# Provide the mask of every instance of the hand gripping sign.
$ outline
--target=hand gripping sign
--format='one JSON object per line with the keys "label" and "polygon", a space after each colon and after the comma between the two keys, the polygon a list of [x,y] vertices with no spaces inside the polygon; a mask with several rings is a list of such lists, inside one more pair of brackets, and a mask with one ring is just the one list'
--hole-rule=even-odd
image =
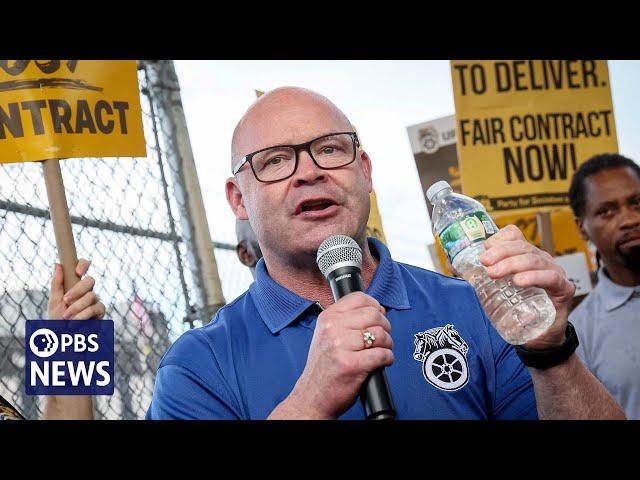
{"label": "hand gripping sign", "polygon": [[64,269],[64,287],[65,293],[80,280],[75,273],[77,259],[64,187],[58,160],[73,157],[146,156],[146,151],[142,123],[136,61],[36,60],[0,60],[0,163],[29,162],[42,161],[51,215],[60,261]]}

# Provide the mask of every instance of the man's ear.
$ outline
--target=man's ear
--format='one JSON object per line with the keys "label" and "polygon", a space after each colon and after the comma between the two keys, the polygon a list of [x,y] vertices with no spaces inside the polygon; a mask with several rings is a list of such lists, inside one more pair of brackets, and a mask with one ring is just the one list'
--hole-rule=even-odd
{"label": "man's ear", "polygon": [[243,197],[242,193],[234,177],[231,177],[227,179],[225,186],[225,191],[228,202],[230,206],[236,217],[241,220],[248,220],[248,215],[246,210],[244,206]]}
{"label": "man's ear", "polygon": [[243,240],[237,244],[236,249],[237,255],[241,263],[246,266],[250,268],[256,267],[257,260],[249,251],[247,247],[246,240]]}
{"label": "man's ear", "polygon": [[590,240],[585,228],[584,224],[584,220],[582,218],[574,217],[575,223],[580,235],[583,240],[588,241]]}
{"label": "man's ear", "polygon": [[364,173],[368,183],[369,193],[373,192],[372,175],[372,168],[371,159],[365,151],[361,151],[361,162]]}

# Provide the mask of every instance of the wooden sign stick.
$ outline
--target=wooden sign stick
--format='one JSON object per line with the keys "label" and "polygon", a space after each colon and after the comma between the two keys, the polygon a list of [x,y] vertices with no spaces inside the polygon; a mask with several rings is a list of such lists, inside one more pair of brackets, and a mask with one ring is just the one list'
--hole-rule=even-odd
{"label": "wooden sign stick", "polygon": [[70,219],[68,206],[60,166],[58,158],[42,161],[47,194],[50,208],[51,220],[53,225],[56,243],[60,261],[63,267],[64,279],[64,289],[65,293],[81,280],[76,274],[75,270],[77,265],[77,254]]}
{"label": "wooden sign stick", "polygon": [[542,249],[549,253],[550,255],[555,256],[555,249],[553,237],[551,218],[551,212],[537,212],[536,217],[538,230],[541,241]]}
{"label": "wooden sign stick", "polygon": [[[81,280],[75,273],[77,262],[77,254],[70,220],[69,211],[60,166],[58,158],[42,161],[45,182],[50,209],[51,220],[54,228],[54,232],[60,261],[63,267],[65,293]],[[94,418],[92,396],[62,396],[50,395],[47,399],[44,418],[53,420],[68,419],[80,419],[85,420]]]}

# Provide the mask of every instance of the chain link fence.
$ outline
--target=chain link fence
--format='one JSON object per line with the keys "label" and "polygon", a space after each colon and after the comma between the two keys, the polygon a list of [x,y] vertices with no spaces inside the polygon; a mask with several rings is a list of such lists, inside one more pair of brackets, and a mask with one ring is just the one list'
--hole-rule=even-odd
{"label": "chain link fence", "polygon": [[[198,317],[198,289],[184,236],[186,208],[180,202],[180,172],[167,160],[175,143],[169,140],[171,133],[164,131],[150,87],[149,62],[140,62],[138,71],[147,153],[145,158],[93,158],[71,159],[60,162],[66,189],[78,257],[91,259],[90,273],[96,280],[96,291],[107,308],[106,317],[115,321],[115,395],[95,397],[96,419],[142,419],[150,403],[157,366],[171,343],[185,330],[203,324]],[[57,254],[41,166],[37,163],[0,164],[0,394],[12,403],[29,419],[43,418],[44,398],[26,395],[24,385],[25,320],[46,318],[50,282]],[[237,259],[229,238],[226,243],[214,240],[215,253],[224,294],[244,289],[252,277]],[[153,85],[154,90],[171,86]]]}

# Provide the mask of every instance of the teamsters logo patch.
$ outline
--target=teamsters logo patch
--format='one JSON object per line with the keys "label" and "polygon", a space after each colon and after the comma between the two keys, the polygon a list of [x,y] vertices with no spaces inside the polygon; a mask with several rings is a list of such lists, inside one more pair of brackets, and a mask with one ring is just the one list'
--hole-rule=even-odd
{"label": "teamsters logo patch", "polygon": [[445,325],[447,326],[434,328],[414,335],[415,339],[414,359],[423,363],[423,375],[428,382],[441,390],[450,391],[458,390],[465,386],[469,378],[468,364],[466,357],[468,350],[468,345],[454,328],[452,324]]}

